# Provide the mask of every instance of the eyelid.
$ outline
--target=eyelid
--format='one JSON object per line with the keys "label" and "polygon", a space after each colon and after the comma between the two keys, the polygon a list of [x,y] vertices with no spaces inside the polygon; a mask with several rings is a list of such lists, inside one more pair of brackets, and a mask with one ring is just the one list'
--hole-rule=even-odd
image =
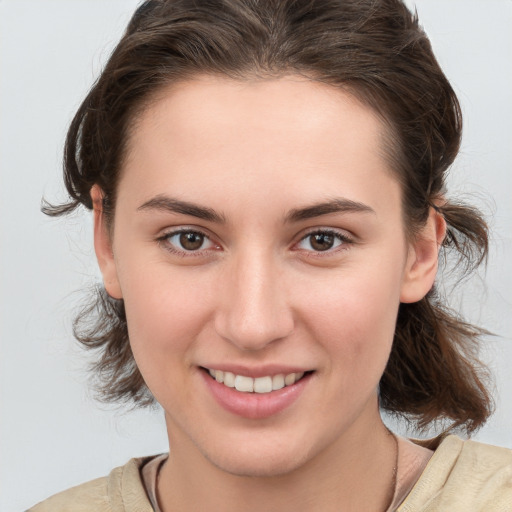
{"label": "eyelid", "polygon": [[[185,257],[197,257],[204,256],[213,251],[221,250],[222,246],[206,229],[191,225],[185,225],[164,229],[161,233],[157,235],[156,239],[166,251]],[[354,236],[341,229],[329,227],[312,227],[301,233],[300,237],[293,245],[292,250],[301,251],[311,257],[325,257],[346,249],[355,242]],[[213,247],[189,251],[180,249],[169,242],[169,238],[182,233],[196,233],[201,235],[211,243]],[[298,244],[310,236],[315,234],[327,234],[336,237],[341,243],[336,247],[322,251],[317,251],[297,248]]]}
{"label": "eyelid", "polygon": [[[221,246],[205,229],[194,226],[180,226],[172,228],[168,228],[162,231],[156,238],[157,242],[167,251],[184,257],[194,257],[203,256],[213,250],[219,250]],[[183,233],[194,233],[199,234],[209,241],[213,246],[213,248],[201,249],[194,251],[181,250],[170,243],[169,238],[176,235],[182,234]]]}
{"label": "eyelid", "polygon": [[327,234],[335,237],[342,242],[337,247],[323,251],[318,251],[301,249],[297,249],[309,254],[309,256],[319,257],[331,255],[337,253],[338,251],[345,250],[351,245],[355,243],[355,238],[344,230],[330,227],[313,227],[315,228],[310,228],[304,233],[302,233],[300,237],[293,245],[295,247],[301,242],[310,236],[316,234]]}

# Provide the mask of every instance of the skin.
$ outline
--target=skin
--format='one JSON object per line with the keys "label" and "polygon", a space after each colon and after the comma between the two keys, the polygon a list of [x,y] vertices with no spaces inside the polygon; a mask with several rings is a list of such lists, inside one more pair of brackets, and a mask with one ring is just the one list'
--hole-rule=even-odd
{"label": "skin", "polygon": [[[416,302],[429,291],[436,275],[438,249],[446,227],[434,210],[416,240],[407,240],[401,207],[401,191],[382,151],[383,125],[376,115],[345,92],[302,78],[290,76],[278,79],[241,82],[205,76],[164,89],[135,123],[120,181],[112,231],[107,230],[101,210],[101,190],[95,186],[91,192],[95,207],[95,246],[106,289],[111,296],[124,299],[133,354],[146,383],[164,410],[172,454],[159,475],[158,496],[162,510],[323,510],[385,510],[391,497],[396,450],[394,441],[383,424],[378,410],[377,387],[389,356],[399,302]],[[213,400],[200,367],[218,368],[227,361],[252,368],[281,363],[313,372],[298,399],[283,411],[264,419],[246,419],[226,410]],[[286,220],[292,211],[337,198],[363,204],[368,209],[334,212],[303,219]],[[223,218],[223,223],[148,205],[148,201],[166,196],[209,208]],[[185,251],[172,231],[183,228],[204,233],[204,244],[196,251]],[[315,251],[310,232],[336,231],[333,248]]]}

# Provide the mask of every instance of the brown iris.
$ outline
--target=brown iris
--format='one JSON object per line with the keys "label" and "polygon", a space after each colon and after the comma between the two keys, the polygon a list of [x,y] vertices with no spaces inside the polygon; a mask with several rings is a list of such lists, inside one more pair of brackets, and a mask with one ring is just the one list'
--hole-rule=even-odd
{"label": "brown iris", "polygon": [[179,237],[180,244],[185,250],[192,251],[200,249],[203,244],[204,240],[204,236],[200,233],[194,232],[185,232],[180,234],[180,239]]}
{"label": "brown iris", "polygon": [[332,248],[334,244],[334,235],[327,233],[317,233],[309,236],[311,247],[317,251],[325,251]]}

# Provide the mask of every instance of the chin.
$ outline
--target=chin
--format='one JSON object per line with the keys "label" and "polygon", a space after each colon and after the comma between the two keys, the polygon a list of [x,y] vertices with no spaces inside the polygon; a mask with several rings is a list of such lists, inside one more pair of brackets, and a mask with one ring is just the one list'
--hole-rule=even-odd
{"label": "chin", "polygon": [[208,460],[218,469],[235,476],[246,477],[276,477],[288,475],[299,469],[306,461],[295,458],[283,457],[276,455],[269,457],[254,456],[250,458],[225,458],[219,461],[208,457]]}
{"label": "chin", "polygon": [[249,446],[247,443],[243,448],[235,444],[231,450],[219,452],[215,451],[203,452],[203,456],[215,467],[229,474],[242,477],[271,477],[284,476],[292,473],[302,467],[312,456],[310,452],[302,442],[299,446],[292,446],[284,444],[280,446],[271,443],[267,446],[263,446],[259,443],[255,443]]}

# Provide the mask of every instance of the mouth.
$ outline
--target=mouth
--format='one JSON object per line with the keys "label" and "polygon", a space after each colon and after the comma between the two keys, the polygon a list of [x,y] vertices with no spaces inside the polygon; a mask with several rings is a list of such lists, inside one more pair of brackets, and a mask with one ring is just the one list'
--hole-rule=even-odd
{"label": "mouth", "polygon": [[[205,383],[211,395],[222,408],[239,417],[254,420],[262,420],[273,417],[287,410],[304,394],[306,389],[311,387],[312,377],[315,371],[298,371],[292,372],[293,368],[286,369],[282,368],[276,368],[274,373],[271,368],[265,369],[252,370],[245,372],[240,368],[240,374],[234,373],[237,369],[231,368],[235,371],[220,370],[215,368],[199,367]],[[254,377],[249,376],[242,373],[252,373]],[[282,370],[286,373],[276,373]]]}
{"label": "mouth", "polygon": [[213,379],[220,384],[222,384],[228,388],[233,388],[239,392],[248,393],[267,394],[293,385],[314,371],[296,372],[285,374],[284,373],[253,378],[248,376],[235,374],[231,372],[207,368],[201,368]]}

